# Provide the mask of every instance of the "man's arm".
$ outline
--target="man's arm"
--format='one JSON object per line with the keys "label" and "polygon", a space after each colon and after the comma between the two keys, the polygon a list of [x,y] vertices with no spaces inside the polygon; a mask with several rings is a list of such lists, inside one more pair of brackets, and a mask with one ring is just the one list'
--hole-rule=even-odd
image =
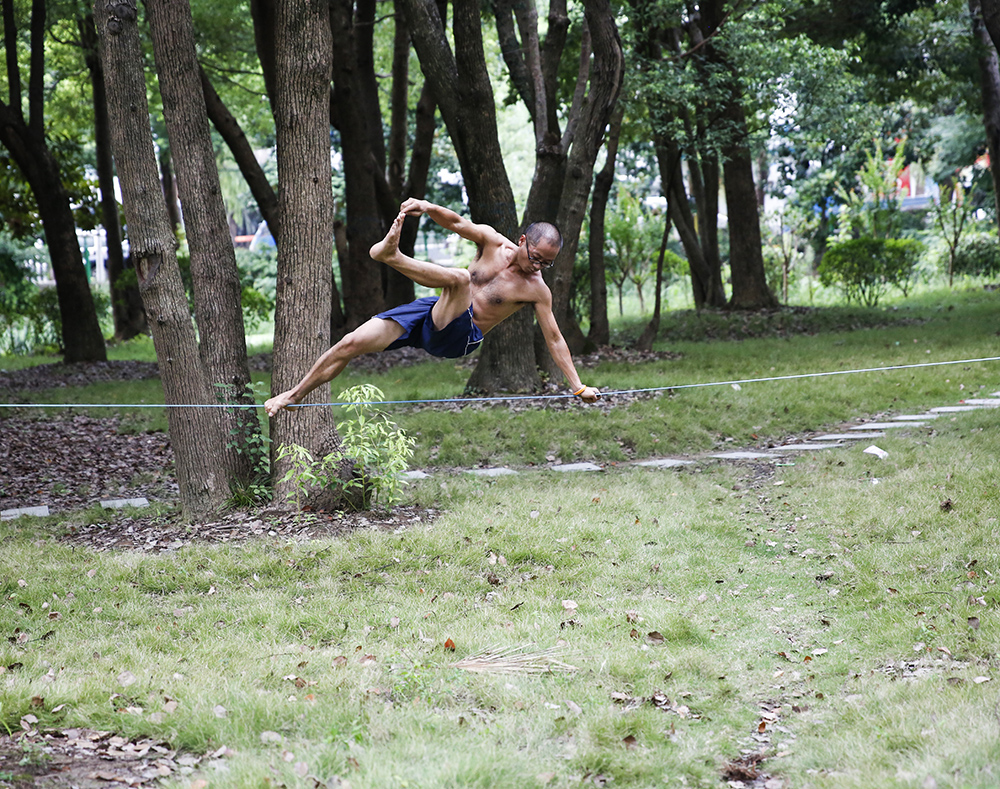
{"label": "man's arm", "polygon": [[573,393],[586,402],[591,403],[596,402],[600,396],[599,389],[583,385],[577,372],[567,345],[559,329],[551,308],[551,294],[546,288],[545,297],[535,302],[535,314],[551,355],[564,375]]}
{"label": "man's arm", "polygon": [[408,215],[415,215],[426,214],[436,223],[442,227],[474,243],[481,248],[490,243],[502,243],[503,239],[500,233],[488,225],[474,223],[448,208],[427,201],[414,198],[409,198],[401,204],[400,211]]}

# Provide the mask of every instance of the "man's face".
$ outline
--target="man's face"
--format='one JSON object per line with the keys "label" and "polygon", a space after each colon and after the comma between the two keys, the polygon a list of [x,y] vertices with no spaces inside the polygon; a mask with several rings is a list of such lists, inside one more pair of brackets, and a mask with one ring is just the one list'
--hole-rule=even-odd
{"label": "man's face", "polygon": [[519,254],[523,255],[528,268],[533,272],[538,272],[550,267],[554,263],[559,250],[557,246],[545,240],[541,241],[536,245],[528,241],[526,237],[522,236]]}

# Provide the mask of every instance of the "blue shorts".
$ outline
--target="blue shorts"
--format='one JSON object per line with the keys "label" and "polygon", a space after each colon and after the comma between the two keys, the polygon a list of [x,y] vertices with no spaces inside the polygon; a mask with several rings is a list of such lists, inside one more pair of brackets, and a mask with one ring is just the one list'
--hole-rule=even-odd
{"label": "blue shorts", "polygon": [[388,346],[387,350],[403,347],[415,347],[422,348],[434,356],[445,358],[457,358],[473,353],[483,341],[483,334],[473,321],[472,307],[455,319],[443,329],[438,330],[434,327],[431,311],[439,297],[423,297],[409,303],[378,314],[378,318],[394,321],[403,327],[404,331],[402,335]]}

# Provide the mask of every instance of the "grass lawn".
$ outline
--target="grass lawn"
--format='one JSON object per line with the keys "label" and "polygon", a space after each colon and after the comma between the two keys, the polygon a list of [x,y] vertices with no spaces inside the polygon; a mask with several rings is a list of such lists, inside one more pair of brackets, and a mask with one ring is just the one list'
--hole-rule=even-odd
{"label": "grass lawn", "polygon": [[[85,727],[158,739],[206,758],[194,773],[167,778],[167,786],[302,787],[726,787],[729,780],[770,787],[995,787],[1000,784],[1000,626],[996,580],[1000,571],[1000,487],[997,458],[999,410],[943,416],[929,425],[892,431],[877,443],[890,454],[880,461],[858,445],[761,464],[702,463],[673,471],[618,465],[598,474],[565,475],[539,469],[492,480],[443,471],[405,489],[406,503],[436,508],[441,515],[394,531],[363,529],[346,538],[298,543],[262,538],[225,546],[194,544],[165,555],[80,550],[60,542],[67,519],[21,519],[0,524],[0,724],[16,732],[28,714],[43,728]],[[612,460],[759,444],[866,414],[911,411],[1000,390],[1000,367],[993,363],[686,390],[605,410],[393,410],[392,415],[418,439],[418,465],[508,464],[522,468],[547,458]],[[995,295],[954,297],[954,310],[918,305],[905,325],[726,342],[668,339],[660,349],[681,352],[681,359],[638,366],[600,365],[583,380],[612,390],[998,355],[999,312]],[[393,400],[462,386],[460,371],[428,365],[371,378]]]}

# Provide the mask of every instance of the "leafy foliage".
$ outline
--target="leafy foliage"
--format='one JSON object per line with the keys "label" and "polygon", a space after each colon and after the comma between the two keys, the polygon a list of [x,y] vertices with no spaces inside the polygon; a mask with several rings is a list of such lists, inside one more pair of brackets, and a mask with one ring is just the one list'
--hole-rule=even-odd
{"label": "leafy foliage", "polygon": [[1000,245],[996,232],[977,232],[968,235],[960,242],[955,251],[953,270],[954,274],[973,276],[994,276],[1000,273]]}
{"label": "leafy foliage", "polygon": [[818,271],[822,284],[840,286],[848,302],[856,301],[866,306],[875,306],[890,286],[899,287],[905,294],[908,289],[922,249],[920,242],[912,239],[886,239],[864,237],[837,243],[829,248],[821,261]]}
{"label": "leafy foliage", "polygon": [[[291,467],[281,481],[294,483],[288,495],[300,510],[304,498],[312,489],[341,488],[347,501],[361,500],[366,507],[377,502],[388,506],[399,500],[402,482],[400,477],[413,453],[414,441],[382,412],[372,407],[374,403],[384,400],[383,391],[372,385],[364,384],[344,390],[338,397],[352,417],[337,424],[342,443],[339,449],[318,460],[305,448],[296,444],[281,446],[278,452],[278,459],[291,458]],[[353,474],[345,480],[340,473],[345,456],[353,465]],[[349,495],[361,492],[361,497]]]}

